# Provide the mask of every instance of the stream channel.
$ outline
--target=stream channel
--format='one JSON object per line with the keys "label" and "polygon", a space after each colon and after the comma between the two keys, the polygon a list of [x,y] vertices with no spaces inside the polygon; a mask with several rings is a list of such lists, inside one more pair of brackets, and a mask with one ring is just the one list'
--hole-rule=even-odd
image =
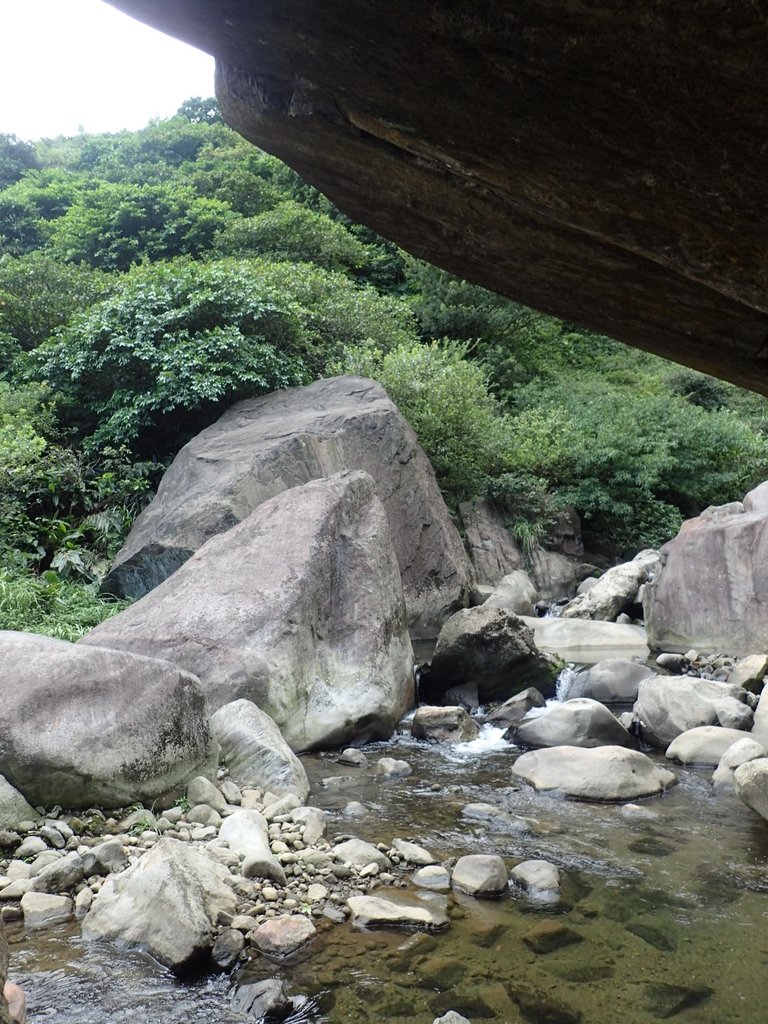
{"label": "stream channel", "polygon": [[[499,853],[511,865],[528,858],[552,860],[561,871],[562,899],[556,906],[538,906],[516,891],[498,901],[450,895],[450,929],[437,935],[356,931],[321,919],[312,947],[281,967],[257,957],[238,975],[239,984],[265,978],[283,978],[296,998],[291,1016],[255,1018],[237,1009],[236,980],[217,975],[193,984],[180,983],[147,956],[81,941],[75,925],[33,934],[9,930],[11,977],[27,991],[30,1024],[47,1021],[59,1024],[234,1024],[259,1020],[314,1024],[426,1024],[452,1008],[472,1021],[605,1024],[644,1024],[669,1018],[684,1024],[764,1024],[768,1017],[768,826],[734,797],[712,793],[710,772],[676,768],[680,783],[662,797],[641,803],[658,817],[629,817],[619,806],[573,802],[535,793],[509,772],[520,751],[486,725],[479,739],[463,745],[428,745],[412,740],[407,732],[363,749],[371,761],[387,755],[409,761],[411,776],[383,781],[364,769],[338,765],[335,753],[304,756],[312,787],[310,801],[329,812],[328,836],[351,833],[376,844],[399,837],[416,841],[442,859],[470,853]],[[462,807],[472,802],[490,802],[524,823],[499,831],[461,816]],[[567,926],[571,942],[552,951],[535,953],[526,940],[544,921]],[[346,819],[342,810],[349,801],[360,801],[369,809],[364,816]],[[322,785],[329,776],[344,777],[341,783]]]}

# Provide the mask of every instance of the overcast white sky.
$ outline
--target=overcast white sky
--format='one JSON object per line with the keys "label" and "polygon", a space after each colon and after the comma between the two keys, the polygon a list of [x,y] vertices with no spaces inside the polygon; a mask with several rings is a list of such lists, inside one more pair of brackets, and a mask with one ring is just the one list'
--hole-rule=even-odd
{"label": "overcast white sky", "polygon": [[100,0],[0,0],[0,132],[31,139],[88,132],[116,131],[141,127],[154,117],[171,116],[187,97],[213,95],[214,58],[133,20]]}

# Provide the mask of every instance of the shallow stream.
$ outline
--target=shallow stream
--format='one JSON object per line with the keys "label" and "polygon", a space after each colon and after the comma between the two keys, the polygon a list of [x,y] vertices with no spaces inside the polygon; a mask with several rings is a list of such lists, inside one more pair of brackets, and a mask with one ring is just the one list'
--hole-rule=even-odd
{"label": "shallow stream", "polygon": [[[329,811],[329,836],[348,832],[373,842],[412,838],[442,858],[480,852],[499,853],[511,864],[530,858],[550,859],[561,868],[563,899],[557,907],[540,908],[519,894],[495,902],[452,897],[451,928],[438,935],[354,931],[322,920],[312,949],[280,968],[261,958],[241,973],[240,982],[281,976],[299,998],[290,1022],[427,1024],[452,1007],[472,1021],[607,1024],[639,1024],[672,1018],[684,1024],[765,1024],[768,1009],[768,826],[734,798],[713,795],[708,781],[710,773],[679,769],[680,784],[663,797],[642,804],[659,815],[651,820],[626,818],[619,806],[577,803],[536,794],[515,782],[510,770],[518,751],[486,728],[480,741],[455,747],[422,745],[406,736],[364,748],[371,761],[384,755],[407,759],[414,770],[409,778],[381,781],[365,770],[339,765],[332,754],[304,758],[313,786],[313,802]],[[66,927],[32,935],[12,934],[11,977],[27,989],[31,1024],[48,1020],[61,1024],[147,1024],[233,1024],[257,1019],[235,1008],[233,983],[221,976],[191,986],[179,983],[147,957],[80,942],[76,928]],[[499,833],[460,815],[465,804],[481,801],[493,803],[526,823]],[[559,949],[538,953],[531,949],[546,922],[562,925]],[[346,819],[342,809],[352,799],[367,805],[365,816]],[[344,780],[326,788],[322,781],[332,775]]]}

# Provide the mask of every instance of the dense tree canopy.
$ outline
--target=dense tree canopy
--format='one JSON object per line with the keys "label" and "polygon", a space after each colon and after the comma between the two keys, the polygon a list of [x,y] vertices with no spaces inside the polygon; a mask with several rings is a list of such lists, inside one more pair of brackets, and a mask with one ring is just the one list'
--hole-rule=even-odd
{"label": "dense tree canopy", "polygon": [[75,600],[66,580],[98,580],[130,523],[180,445],[238,398],[347,370],[380,378],[412,423],[429,455],[449,504],[483,494],[504,505],[520,535],[545,537],[548,524],[565,504],[577,508],[589,543],[614,556],[668,539],[687,515],[735,497],[768,474],[768,450],[764,400],[503,299],[413,258],[346,217],[279,160],[249,145],[223,124],[214,100],[196,97],[183,104],[176,116],[136,131],[43,140],[33,145],[0,135],[0,554],[6,567],[0,582],[0,621],[5,600],[19,612],[21,594],[35,595],[41,622],[59,602]]}

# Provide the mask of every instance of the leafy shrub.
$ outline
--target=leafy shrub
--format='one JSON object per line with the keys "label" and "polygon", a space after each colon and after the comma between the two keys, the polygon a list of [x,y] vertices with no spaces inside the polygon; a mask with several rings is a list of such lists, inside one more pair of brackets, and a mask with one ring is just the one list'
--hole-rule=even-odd
{"label": "leafy shrub", "polygon": [[87,308],[110,291],[113,285],[108,276],[87,266],[64,264],[54,259],[43,251],[37,251],[21,258],[0,257],[0,328],[12,336],[23,350],[34,348],[51,335],[56,328],[64,325],[74,313]]}
{"label": "leafy shrub", "polygon": [[227,204],[197,195],[191,187],[173,182],[141,185],[127,183],[99,182],[50,226],[50,249],[60,260],[78,263],[85,262],[102,269],[112,271],[125,270],[142,259],[159,260],[179,255],[199,255],[210,247],[215,234],[233,214]]}
{"label": "leafy shrub", "polygon": [[183,260],[138,267],[125,276],[117,293],[79,316],[35,352],[35,374],[57,393],[57,410],[64,424],[85,440],[88,451],[126,443],[137,454],[165,459],[237,399],[307,382],[322,373],[330,359],[339,354],[344,346],[371,340],[388,348],[408,337],[409,313],[371,290],[357,288],[346,278],[303,265],[227,260],[201,264]]}
{"label": "leafy shrub", "polygon": [[225,254],[254,254],[280,261],[310,262],[330,270],[361,270],[376,256],[340,223],[327,215],[310,210],[292,200],[284,202],[256,216],[234,221],[216,235],[216,249]]}
{"label": "leafy shrub", "polygon": [[39,576],[0,568],[0,629],[37,633],[73,642],[106,619],[124,609],[129,602],[103,598],[98,595],[96,585],[84,585],[64,580],[56,572],[48,571]]}
{"label": "leafy shrub", "polygon": [[467,346],[457,342],[446,341],[441,343],[403,345],[384,355],[374,350],[349,355],[346,364],[347,370],[378,379],[413,428],[433,467],[440,486],[451,505],[486,491],[489,479],[499,474],[506,468],[511,438],[508,421],[488,392],[486,376],[479,363],[467,361]]}

